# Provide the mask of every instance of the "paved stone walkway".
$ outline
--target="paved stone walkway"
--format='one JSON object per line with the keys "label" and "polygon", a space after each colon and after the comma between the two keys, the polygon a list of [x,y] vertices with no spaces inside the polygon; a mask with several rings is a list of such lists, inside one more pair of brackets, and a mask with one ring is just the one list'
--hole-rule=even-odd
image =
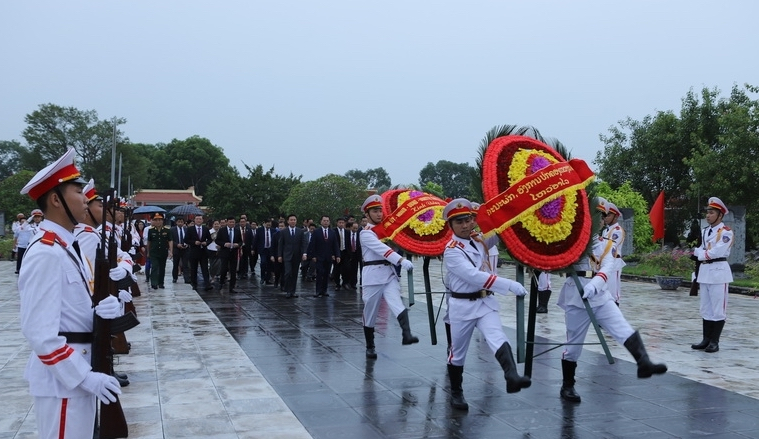
{"label": "paved stone walkway", "polygon": [[[584,399],[580,405],[565,404],[557,397],[560,384],[560,348],[535,359],[532,387],[517,394],[506,394],[503,375],[479,333],[475,332],[465,368],[464,389],[471,408],[468,414],[450,409],[445,363],[445,337],[441,322],[437,326],[438,346],[431,345],[424,295],[418,295],[410,313],[413,331],[422,338],[419,344],[401,347],[398,324],[383,306],[377,329],[378,360],[364,359],[360,293],[330,290],[330,298],[311,298],[313,283],[299,283],[300,298],[287,299],[275,288],[244,280],[237,282],[241,293],[230,296],[217,291],[196,293],[185,284],[168,281],[166,289],[147,292],[135,300],[141,325],[127,333],[134,350],[119,358],[118,370],[128,373],[132,382],[121,398],[130,427],[130,438],[339,438],[640,437],[759,437],[759,343],[752,334],[759,303],[751,297],[731,295],[727,322],[718,354],[691,351],[690,344],[701,339],[698,299],[689,297],[685,289],[666,293],[653,284],[625,281],[621,310],[641,333],[653,360],[667,362],[671,372],[663,376],[638,381],[630,353],[608,338],[616,363],[609,366],[598,345],[587,345],[577,370],[577,389]],[[0,402],[0,438],[35,438],[33,404],[21,375],[30,351],[18,328],[18,296],[11,262],[0,262],[0,377],[4,394]],[[537,334],[543,342],[564,339],[563,315],[553,294],[549,314],[538,315]],[[509,336],[514,341],[515,309],[513,296],[500,297],[502,321]],[[440,263],[431,261],[431,278],[434,291],[442,291]],[[414,290],[423,291],[422,277],[417,273]],[[500,273],[513,277],[513,267],[503,266]],[[564,279],[552,277],[556,293]],[[433,296],[437,308],[440,296]]]}

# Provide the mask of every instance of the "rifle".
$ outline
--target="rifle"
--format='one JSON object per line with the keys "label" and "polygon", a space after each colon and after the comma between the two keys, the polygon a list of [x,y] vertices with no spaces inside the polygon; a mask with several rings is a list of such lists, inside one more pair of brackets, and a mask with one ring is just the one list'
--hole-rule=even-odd
{"label": "rifle", "polygon": [[695,268],[694,272],[696,277],[692,280],[690,289],[689,296],[698,296],[699,287],[699,283],[697,282],[700,266],[702,262],[700,261],[696,258],[695,261]]}
{"label": "rifle", "polygon": [[[121,250],[127,253],[131,250],[133,246],[131,229],[132,209],[130,208],[125,208],[124,233],[121,243]],[[141,296],[141,292],[137,283],[135,282],[130,285],[130,290],[133,297],[137,297]],[[134,306],[130,301],[125,304],[125,310],[132,312],[136,315],[136,310]],[[130,274],[134,274],[134,271]]]}
{"label": "rifle", "polygon": [[[127,330],[139,324],[134,314],[128,313],[119,318],[111,320],[99,318],[95,313],[93,323],[93,338],[91,364],[93,371],[111,375],[113,370],[113,356],[111,344],[112,330]],[[93,302],[97,303],[111,295],[117,295],[116,284],[109,279],[109,270],[116,266],[116,248],[114,234],[110,233],[110,245],[107,245],[107,234],[104,225],[101,232],[101,242],[97,249],[94,276],[94,283]],[[128,428],[119,397],[115,395],[116,401],[106,405],[101,403],[99,407],[99,439],[105,439],[128,438]],[[103,220],[102,224],[105,225],[107,204],[103,210]],[[113,191],[111,190],[110,199],[113,200]]]}

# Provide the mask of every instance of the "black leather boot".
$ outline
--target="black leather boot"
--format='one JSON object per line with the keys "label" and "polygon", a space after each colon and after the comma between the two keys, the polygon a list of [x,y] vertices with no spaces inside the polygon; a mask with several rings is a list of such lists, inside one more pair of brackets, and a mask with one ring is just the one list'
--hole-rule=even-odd
{"label": "black leather boot", "polygon": [[402,330],[402,345],[408,345],[419,342],[418,338],[412,335],[410,328],[410,324],[408,314],[408,310],[404,309],[397,317],[399,323]]}
{"label": "black leather boot", "polygon": [[720,321],[712,321],[712,328],[709,345],[705,348],[705,352],[710,353],[719,352],[719,342],[721,334],[725,324],[725,320]]}
{"label": "black leather boot", "polygon": [[374,327],[367,327],[363,326],[366,343],[366,358],[372,359],[376,359],[377,355],[375,350],[374,337]]}
{"label": "black leather boot", "polygon": [[664,364],[656,364],[651,362],[646,351],[639,333],[640,332],[636,331],[625,341],[624,345],[633,356],[635,359],[638,366],[637,373],[637,378],[648,378],[655,374],[664,374],[667,370],[667,366]]}
{"label": "black leather boot", "polygon": [[463,366],[456,366],[449,364],[447,365],[451,389],[451,406],[460,410],[468,410],[468,404],[464,398],[462,386],[463,378]]}
{"label": "black leather boot", "polygon": [[447,357],[450,358],[451,354],[451,347],[452,341],[450,325],[449,323],[444,323],[445,330],[447,341]]}
{"label": "black leather boot", "polygon": [[531,384],[531,379],[527,376],[521,376],[518,374],[516,365],[512,351],[508,342],[504,342],[502,346],[498,350],[495,355],[504,372],[504,374],[507,384],[507,393],[514,393],[518,392],[523,388],[528,388]]}
{"label": "black leather boot", "polygon": [[545,290],[543,291],[538,291],[538,305],[536,313],[547,313],[548,311],[547,307],[552,291],[550,290]]}
{"label": "black leather boot", "polygon": [[691,349],[701,350],[705,349],[710,343],[710,336],[713,324],[715,322],[702,319],[702,331],[703,335],[701,343],[691,345]]}
{"label": "black leather boot", "polygon": [[562,359],[562,368],[563,380],[560,395],[561,399],[571,402],[580,403],[581,399],[580,395],[574,390],[575,378],[575,371],[577,366],[577,362]]}

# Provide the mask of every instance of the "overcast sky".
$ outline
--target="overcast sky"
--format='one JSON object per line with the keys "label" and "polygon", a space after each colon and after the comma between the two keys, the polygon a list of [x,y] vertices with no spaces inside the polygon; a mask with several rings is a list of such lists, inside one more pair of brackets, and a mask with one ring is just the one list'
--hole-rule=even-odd
{"label": "overcast sky", "polygon": [[261,164],[281,175],[292,173],[310,181],[327,174],[384,167],[395,184],[417,183],[419,172],[428,162],[446,160],[474,165],[480,140],[495,124],[528,124],[563,142],[574,156],[592,163],[602,146],[598,135],[627,116],[638,119],[661,110],[680,111],[681,101],[690,88],[718,87],[726,97],[734,83],[759,85],[758,1],[411,1],[114,1],[55,1],[2,1],[0,9],[0,140],[23,140],[24,116],[46,103],[97,111],[100,118],[125,117],[128,123],[120,127],[133,142],[158,143],[200,135],[223,149],[234,166]]}

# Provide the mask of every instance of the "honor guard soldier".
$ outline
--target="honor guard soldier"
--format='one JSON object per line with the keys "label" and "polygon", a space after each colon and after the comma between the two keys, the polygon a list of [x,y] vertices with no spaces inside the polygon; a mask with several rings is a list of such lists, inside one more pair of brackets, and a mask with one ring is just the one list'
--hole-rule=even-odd
{"label": "honor guard soldier", "polygon": [[156,225],[148,230],[147,248],[147,252],[151,262],[151,272],[150,281],[152,289],[164,288],[165,269],[167,259],[171,257],[173,248],[173,244],[170,229],[164,226],[164,215],[161,213],[155,213],[153,217]]}
{"label": "honor guard soldier", "polygon": [[589,314],[582,299],[588,299],[599,325],[630,352],[637,362],[637,378],[648,378],[655,374],[664,374],[667,370],[666,364],[653,364],[650,360],[638,331],[634,330],[625,318],[606,287],[609,276],[616,268],[617,260],[609,250],[609,240],[602,235],[594,237],[591,254],[583,257],[572,267],[580,279],[584,293],[580,296],[574,278],[569,275],[559,294],[558,305],[565,311],[566,343],[561,362],[563,379],[559,397],[570,402],[581,402],[581,396],[574,390],[576,364],[582,352],[582,346],[591,322]]}
{"label": "honor guard soldier", "polygon": [[717,197],[710,197],[706,209],[706,220],[709,225],[702,230],[702,245],[694,250],[693,257],[698,260],[699,266],[695,280],[699,285],[700,293],[700,313],[702,317],[703,329],[703,338],[700,343],[691,345],[692,349],[701,350],[711,353],[719,351],[719,340],[726,321],[726,312],[728,301],[728,284],[733,281],[731,269],[727,261],[733,242],[733,231],[722,222],[724,217],[728,212],[726,205]]}
{"label": "honor guard soldier", "polygon": [[601,214],[603,218],[604,226],[602,230],[602,236],[605,240],[604,252],[609,253],[611,257],[615,259],[615,264],[612,270],[608,273],[607,288],[618,307],[620,302],[621,290],[621,276],[622,268],[626,265],[622,259],[622,248],[625,237],[625,231],[618,222],[622,217],[621,212],[614,203],[606,201],[603,205],[604,210]]}
{"label": "honor guard soldier", "polygon": [[377,358],[374,341],[374,327],[381,299],[384,299],[391,311],[396,316],[402,330],[402,345],[408,345],[418,343],[419,339],[411,334],[408,312],[401,299],[400,283],[394,267],[399,264],[403,269],[408,271],[413,270],[413,263],[401,256],[381,241],[372,230],[378,224],[383,220],[382,199],[379,195],[371,195],[363,202],[362,209],[370,221],[360,235],[363,262],[362,275],[362,298],[364,302],[363,317],[363,326],[366,343],[366,357],[372,359]]}
{"label": "honor guard soldier", "polygon": [[521,284],[496,275],[488,257],[488,250],[494,246],[499,239],[497,235],[485,239],[478,233],[473,234],[474,214],[471,203],[467,199],[457,198],[448,203],[444,209],[443,216],[455,234],[444,250],[444,263],[446,270],[446,284],[449,291],[448,310],[451,334],[451,350],[448,360],[448,371],[451,388],[451,404],[455,409],[468,410],[468,404],[464,398],[462,386],[464,365],[472,334],[475,327],[479,329],[504,372],[507,392],[514,393],[531,386],[530,377],[519,375],[509,341],[502,328],[499,312],[499,304],[493,293],[505,294],[511,292],[518,296],[525,296],[527,291]]}
{"label": "honor guard soldier", "polygon": [[[91,371],[91,348],[93,329],[93,305],[90,287],[90,273],[85,267],[73,234],[74,227],[83,219],[87,209],[82,192],[84,182],[74,164],[75,151],[71,148],[60,159],[38,172],[20,191],[35,200],[45,217],[27,250],[18,283],[20,298],[20,317],[21,329],[32,350],[24,375],[30,384],[30,392],[33,398],[39,438],[66,438],[77,439],[93,437],[97,401],[107,404],[116,401],[116,397],[121,391],[118,381],[112,376]],[[117,318],[121,313],[117,297],[109,296],[94,307],[95,314],[105,319]]]}

